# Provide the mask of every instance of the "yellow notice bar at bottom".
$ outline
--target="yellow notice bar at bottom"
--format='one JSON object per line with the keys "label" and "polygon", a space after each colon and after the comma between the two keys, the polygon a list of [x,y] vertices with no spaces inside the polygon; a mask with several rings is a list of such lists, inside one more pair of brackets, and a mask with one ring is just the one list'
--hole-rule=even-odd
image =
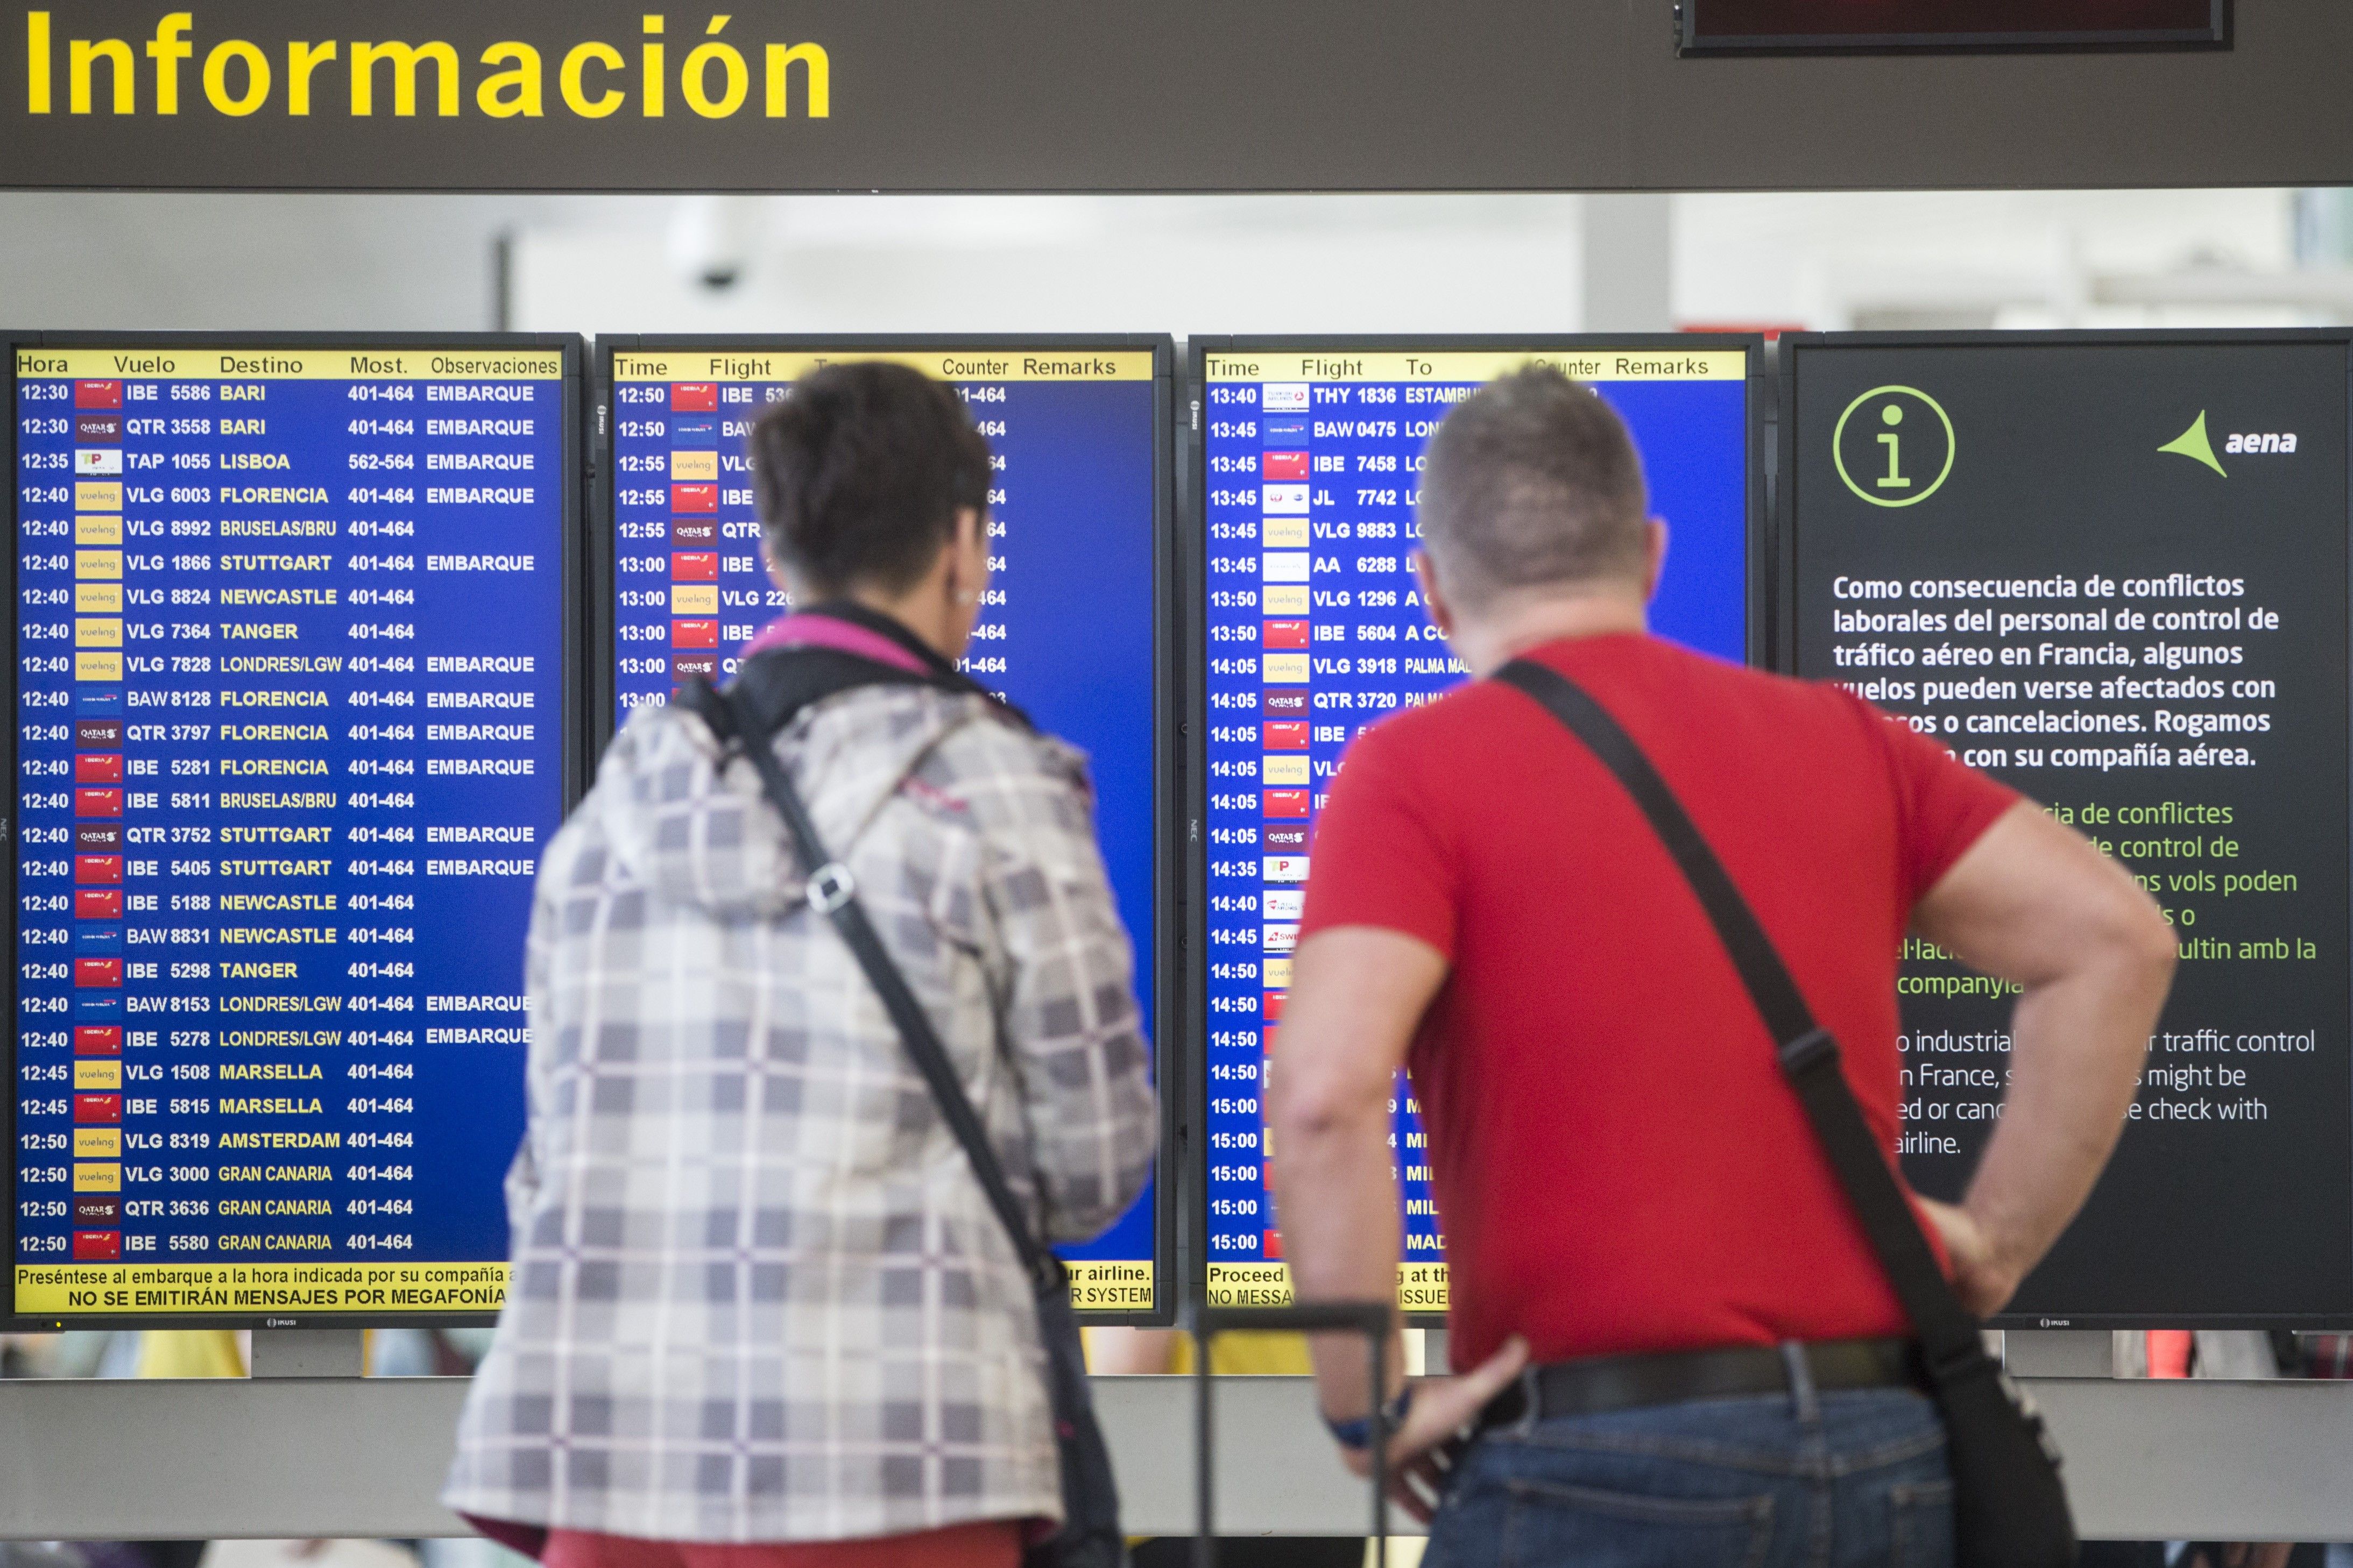
{"label": "yellow notice bar at bottom", "polygon": [[[1206,1284],[1208,1305],[1219,1308],[1274,1308],[1293,1305],[1293,1289],[1287,1266],[1282,1262],[1212,1263],[1206,1265]],[[1409,1312],[1441,1312],[1448,1310],[1448,1270],[1444,1262],[1399,1265],[1398,1270],[1399,1308]]]}
{"label": "yellow notice bar at bottom", "polygon": [[1082,1311],[1148,1312],[1155,1307],[1155,1269],[1150,1260],[1092,1260],[1068,1262],[1071,1305]]}
{"label": "yellow notice bar at bottom", "polygon": [[264,1263],[175,1263],[162,1272],[153,1265],[19,1265],[16,1270],[16,1300],[18,1313],[34,1317],[122,1316],[271,1310],[312,1312],[494,1313],[504,1304],[509,1268],[503,1262],[373,1264],[272,1258]]}

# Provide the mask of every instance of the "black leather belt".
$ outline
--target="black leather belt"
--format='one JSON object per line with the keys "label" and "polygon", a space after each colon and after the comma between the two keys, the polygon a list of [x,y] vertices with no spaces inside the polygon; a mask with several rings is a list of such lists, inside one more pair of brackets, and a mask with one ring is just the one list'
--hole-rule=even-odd
{"label": "black leather belt", "polygon": [[[1487,1406],[1480,1426],[1492,1427],[1526,1419],[1531,1400],[1536,1421],[1709,1399],[1750,1396],[1792,1392],[1791,1369],[1782,1348],[1728,1347],[1700,1351],[1588,1359],[1534,1366]],[[1894,1387],[1926,1388],[1916,1342],[1900,1339],[1860,1339],[1807,1343],[1788,1348],[1804,1360],[1814,1389],[1826,1392]]]}

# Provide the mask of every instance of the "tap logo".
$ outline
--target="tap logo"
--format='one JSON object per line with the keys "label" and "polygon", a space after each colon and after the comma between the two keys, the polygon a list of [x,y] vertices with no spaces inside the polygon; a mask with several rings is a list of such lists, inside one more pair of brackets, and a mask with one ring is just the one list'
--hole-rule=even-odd
{"label": "tap logo", "polygon": [[1866,392],[1848,405],[1833,431],[1833,456],[1839,476],[1852,492],[1871,504],[1887,508],[1911,507],[1926,500],[1941,488],[1952,471],[1957,447],[1951,421],[1940,405],[1926,393],[1909,386],[1883,385]]}

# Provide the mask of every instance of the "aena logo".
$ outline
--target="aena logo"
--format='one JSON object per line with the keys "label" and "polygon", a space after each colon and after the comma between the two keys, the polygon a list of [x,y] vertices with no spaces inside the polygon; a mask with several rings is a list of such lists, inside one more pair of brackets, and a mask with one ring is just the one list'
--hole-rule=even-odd
{"label": "aena logo", "polygon": [[[2207,428],[2207,413],[2203,410],[2184,434],[2158,448],[2160,453],[2187,457],[2227,479],[2229,473],[2219,459]],[[2222,450],[2224,455],[2293,455],[2298,450],[2298,435],[2291,433],[2239,433],[2227,436]]]}

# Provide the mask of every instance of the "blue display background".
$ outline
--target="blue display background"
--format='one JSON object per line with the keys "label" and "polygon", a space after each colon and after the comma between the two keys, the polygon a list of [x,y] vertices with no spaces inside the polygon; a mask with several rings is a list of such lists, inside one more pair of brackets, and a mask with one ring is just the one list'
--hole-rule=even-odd
{"label": "blue display background", "polygon": [[[1270,833],[1308,831],[1348,740],[1382,716],[1430,699],[1464,679],[1419,604],[1409,560],[1419,542],[1412,502],[1427,436],[1467,383],[1316,383],[1306,411],[1261,411],[1260,383],[1211,383],[1204,388],[1206,646],[1197,650],[1207,672],[1208,915],[1205,1186],[1208,1265],[1272,1260],[1272,1203],[1266,1181],[1262,1092],[1282,990],[1266,970],[1288,952],[1282,928],[1298,919],[1276,901],[1298,894],[1303,863],[1274,880],[1271,860],[1306,852],[1270,841]],[[1599,383],[1594,389],[1623,416],[1644,458],[1653,510],[1671,528],[1670,559],[1651,615],[1654,631],[1728,660],[1746,655],[1749,429],[1744,382]],[[1309,453],[1309,614],[1276,616],[1265,609],[1268,513],[1261,457],[1270,450]],[[1400,1078],[1395,1129],[1406,1230],[1404,1264],[1442,1262],[1440,1222],[1430,1193],[1419,1117]],[[1271,746],[1266,723],[1296,721],[1264,711],[1268,692],[1307,692],[1309,784],[1298,816],[1268,816],[1260,773],[1264,758],[1302,753]],[[1309,680],[1280,685],[1262,679],[1271,620],[1308,622]]]}
{"label": "blue display background", "polygon": [[[124,380],[121,437],[96,447],[122,453],[124,679],[76,680],[74,453],[92,451],[70,380],[18,382],[19,957],[17,1263],[71,1262],[77,1233],[119,1232],[125,1264],[495,1263],[507,1256],[501,1182],[522,1127],[522,943],[536,860],[562,815],[565,400],[561,381],[253,380],[230,402],[219,380]],[[113,1227],[71,1211],[91,1194],[49,1176],[70,1160],[75,1064],[122,1064],[122,1216]],[[74,843],[93,822],[74,792],[76,756],[123,758],[122,845]],[[77,920],[78,847],[126,858],[121,919]],[[225,1202],[327,1199],[332,1213],[298,1218],[222,1214]],[[225,1135],[333,1133],[325,1150],[225,1149]],[[119,989],[80,984],[73,956],[96,952],[131,964]],[[272,792],[324,795],[332,805],[225,809],[224,797]],[[428,660],[456,656],[530,661],[528,671],[430,672]],[[267,1298],[279,1309],[358,1305],[300,1282]],[[431,420],[505,419],[529,434],[428,435]],[[319,589],[310,604],[224,604],[229,591]],[[122,1026],[120,1058],[89,1054],[76,1024]],[[494,454],[504,472],[433,470],[430,454]],[[432,489],[529,489],[501,503],[430,502]],[[226,898],[310,894],[306,910],[227,910]],[[224,463],[241,453],[284,454],[288,467],[231,477]],[[528,556],[491,569],[427,569],[429,556]],[[223,1179],[248,1167],[323,1169],[325,1180]],[[501,739],[433,740],[433,726],[512,725]],[[231,661],[280,655],[320,662],[298,670],[239,671]],[[499,842],[431,842],[432,828],[499,829]],[[316,932],[301,943],[224,940],[236,930]],[[479,1294],[406,1303],[440,1312],[497,1304]],[[225,1115],[224,1100],[291,1102],[292,1111]],[[229,1064],[320,1077],[225,1081]],[[232,979],[231,964],[291,963],[291,974]],[[491,764],[497,775],[435,775],[434,761]],[[306,842],[250,842],[250,830],[316,829]],[[256,489],[307,490],[323,500],[230,499]],[[502,389],[488,401],[430,398],[451,387]],[[492,693],[487,707],[436,705],[447,694]],[[260,641],[230,629],[263,624],[295,628]],[[262,421],[259,434],[222,434],[227,418]],[[229,726],[301,726],[233,740]],[[121,724],[119,745],[78,721]],[[258,1297],[182,1310],[254,1310]],[[448,865],[503,861],[488,874]]]}
{"label": "blue display background", "polygon": [[[1154,1017],[1154,523],[1155,384],[1148,381],[1062,382],[955,383],[1001,463],[991,509],[993,574],[987,602],[963,666],[978,680],[1021,708],[1043,729],[1085,749],[1092,760],[1100,839],[1122,916],[1136,945],[1136,989],[1145,1020]],[[669,603],[674,552],[717,550],[720,610],[714,673],[732,676],[737,649],[784,606],[760,563],[758,526],[744,454],[749,422],[789,390],[782,382],[717,382],[715,422],[706,437],[702,409],[681,411],[691,430],[680,437],[669,384],[624,382],[614,385],[617,723],[634,707],[667,700],[679,653]],[[714,449],[719,473],[715,542],[674,538],[676,527],[706,520],[674,510],[667,474],[673,451]],[[1091,1243],[1059,1249],[1071,1260],[1154,1262],[1155,1195],[1150,1188],[1115,1226]]]}

